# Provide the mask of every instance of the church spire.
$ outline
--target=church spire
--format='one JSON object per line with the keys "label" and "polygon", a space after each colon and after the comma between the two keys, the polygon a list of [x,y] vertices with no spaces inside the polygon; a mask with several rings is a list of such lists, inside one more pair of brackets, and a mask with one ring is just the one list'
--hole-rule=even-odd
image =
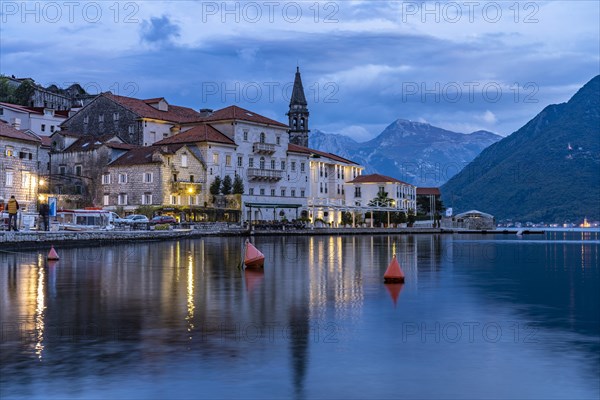
{"label": "church spire", "polygon": [[308,122],[309,112],[307,107],[307,103],[300,75],[299,67],[297,66],[292,94],[290,99],[289,110],[286,115],[289,117],[289,128],[290,143],[303,146],[308,148],[308,135],[309,131],[308,126]]}

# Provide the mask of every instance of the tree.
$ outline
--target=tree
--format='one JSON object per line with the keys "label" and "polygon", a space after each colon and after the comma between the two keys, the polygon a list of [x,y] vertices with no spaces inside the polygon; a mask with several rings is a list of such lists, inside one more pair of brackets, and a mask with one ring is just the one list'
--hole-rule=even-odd
{"label": "tree", "polygon": [[393,199],[389,198],[388,197],[388,193],[383,191],[380,191],[377,196],[368,203],[369,206],[374,207],[389,207],[393,201]]}
{"label": "tree", "polygon": [[412,227],[416,219],[416,217],[415,213],[413,209],[410,209],[407,216],[408,226],[411,227]]}
{"label": "tree", "polygon": [[244,186],[242,178],[238,175],[236,175],[233,182],[233,194],[243,194],[244,192]]}
{"label": "tree", "polygon": [[15,91],[14,94],[16,104],[26,106],[30,106],[29,102],[35,91],[35,87],[33,82],[29,80],[24,80]]}
{"label": "tree", "polygon": [[221,192],[223,195],[227,195],[231,194],[232,188],[232,180],[230,176],[228,175],[226,175],[221,184]]}
{"label": "tree", "polygon": [[344,225],[352,225],[353,220],[352,213],[350,212],[342,212],[341,217],[341,224]]}
{"label": "tree", "polygon": [[209,190],[212,195],[215,196],[219,195],[221,190],[221,179],[218,175],[211,184]]}

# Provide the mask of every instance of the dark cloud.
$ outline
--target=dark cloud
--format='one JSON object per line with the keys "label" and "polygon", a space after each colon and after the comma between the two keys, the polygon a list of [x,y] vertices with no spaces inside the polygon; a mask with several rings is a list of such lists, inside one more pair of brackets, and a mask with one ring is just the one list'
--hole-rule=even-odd
{"label": "dark cloud", "polygon": [[141,40],[151,43],[163,43],[170,42],[171,40],[180,36],[180,27],[170,21],[169,17],[163,15],[162,17],[158,18],[154,17],[149,20],[143,20],[141,27]]}

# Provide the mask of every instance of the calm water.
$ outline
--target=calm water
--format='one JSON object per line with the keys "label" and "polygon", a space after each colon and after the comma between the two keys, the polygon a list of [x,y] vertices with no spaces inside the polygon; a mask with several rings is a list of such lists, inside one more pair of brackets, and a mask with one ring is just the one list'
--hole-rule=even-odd
{"label": "calm water", "polygon": [[[552,232],[518,239],[515,235],[458,235],[291,237],[258,237],[254,241],[267,257],[264,273],[238,270],[242,238],[216,238],[59,250],[61,260],[55,265],[47,265],[44,252],[0,253],[0,314],[2,333],[0,344],[0,398],[395,398],[600,398],[600,233]],[[406,285],[383,285],[382,276],[395,251],[406,275]]]}

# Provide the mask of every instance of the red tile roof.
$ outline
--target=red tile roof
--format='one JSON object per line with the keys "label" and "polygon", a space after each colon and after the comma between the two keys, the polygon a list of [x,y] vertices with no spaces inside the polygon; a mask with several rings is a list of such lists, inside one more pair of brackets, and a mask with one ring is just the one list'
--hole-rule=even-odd
{"label": "red tile roof", "polygon": [[347,183],[399,183],[409,185],[408,183],[401,181],[395,178],[378,174],[372,174],[368,175],[361,175],[350,181]]}
{"label": "red tile roof", "polygon": [[218,121],[237,120],[246,121],[288,128],[288,125],[282,123],[253,112],[234,105],[213,112],[209,115],[199,119],[206,122],[213,121]]}
{"label": "red tile roof", "polygon": [[171,144],[176,143],[186,143],[209,142],[214,142],[218,143],[231,144],[235,145],[235,142],[225,135],[210,125],[209,124],[196,126],[186,131],[156,142],[155,145]]}
{"label": "red tile roof", "polygon": [[420,187],[416,189],[416,194],[419,195],[431,195],[440,196],[441,194],[439,188],[433,187]]}
{"label": "red tile roof", "polygon": [[157,153],[166,154],[174,154],[179,149],[186,145],[182,144],[171,144],[173,145],[157,146],[146,146],[133,148],[121,156],[110,163],[109,164],[110,167],[115,166],[128,166],[161,163],[161,161],[153,160],[153,154]]}
{"label": "red tile roof", "polygon": [[23,131],[18,130],[6,122],[2,121],[0,124],[0,137],[2,137],[19,140],[38,143],[42,144],[41,143],[41,139],[35,135],[29,134]]}
{"label": "red tile roof", "polygon": [[288,144],[288,151],[292,152],[310,154],[328,158],[336,161],[345,163],[359,165],[355,162],[336,155],[334,154],[321,151],[293,144]]}
{"label": "red tile roof", "polygon": [[52,142],[52,138],[49,136],[40,136],[42,146],[47,147],[51,147]]}
{"label": "red tile roof", "polygon": [[200,114],[194,110],[190,108],[172,105],[168,104],[168,111],[161,111],[148,104],[148,102],[152,103],[154,99],[142,100],[129,97],[115,95],[111,93],[104,93],[101,95],[114,101],[143,118],[147,118],[180,123],[192,122],[200,120]]}

